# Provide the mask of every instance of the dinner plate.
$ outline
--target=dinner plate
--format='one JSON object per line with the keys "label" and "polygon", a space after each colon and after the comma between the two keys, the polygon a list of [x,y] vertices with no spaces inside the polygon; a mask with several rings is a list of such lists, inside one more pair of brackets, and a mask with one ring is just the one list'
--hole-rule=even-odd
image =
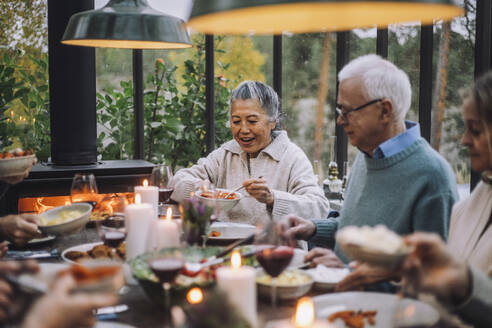
{"label": "dinner plate", "polygon": [[77,263],[73,261],[66,257],[66,254],[71,251],[87,252],[87,251],[91,250],[94,246],[104,244],[101,242],[96,242],[92,243],[89,243],[77,245],[66,249],[62,252],[61,256],[63,260],[69,263]]}
{"label": "dinner plate", "polygon": [[[433,307],[423,302],[407,298],[399,299],[397,295],[372,292],[345,292],[343,293],[334,293],[317,296],[312,298],[315,308],[316,316],[322,319],[327,318],[333,313],[341,310],[368,311],[377,311],[375,317],[375,324],[370,326],[372,328],[381,328],[392,327],[396,324],[399,327],[409,327],[413,326],[424,327],[429,327],[435,325],[439,319],[439,314]],[[346,328],[344,322],[340,319],[336,319],[334,322],[336,328]],[[396,311],[400,314],[397,322],[395,322],[395,315]]]}
{"label": "dinner plate", "polygon": [[[239,239],[243,239],[256,232],[256,227],[253,225],[240,223],[230,222],[215,222],[210,226],[208,239],[212,241],[231,242]],[[209,234],[215,231],[221,234],[214,237]]]}
{"label": "dinner plate", "polygon": [[334,289],[335,285],[346,277],[350,272],[350,270],[346,268],[330,268],[323,265],[319,265],[316,267],[306,271],[313,277],[314,283],[313,287],[317,290],[324,291],[330,291]]}

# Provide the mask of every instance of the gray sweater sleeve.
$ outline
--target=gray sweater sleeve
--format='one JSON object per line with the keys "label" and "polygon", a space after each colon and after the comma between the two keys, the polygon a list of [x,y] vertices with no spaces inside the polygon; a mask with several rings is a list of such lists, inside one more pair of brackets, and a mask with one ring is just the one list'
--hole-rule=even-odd
{"label": "gray sweater sleeve", "polygon": [[326,248],[333,249],[335,245],[335,235],[337,231],[338,227],[338,221],[332,217],[327,219],[314,219],[312,220],[316,226],[316,230],[315,234],[309,241],[309,248],[316,247],[322,247]]}
{"label": "gray sweater sleeve", "polygon": [[492,327],[492,280],[483,273],[475,269],[470,267],[471,278],[473,286],[471,296],[463,303],[454,309],[454,312],[460,316],[465,321],[471,324],[475,327]]}

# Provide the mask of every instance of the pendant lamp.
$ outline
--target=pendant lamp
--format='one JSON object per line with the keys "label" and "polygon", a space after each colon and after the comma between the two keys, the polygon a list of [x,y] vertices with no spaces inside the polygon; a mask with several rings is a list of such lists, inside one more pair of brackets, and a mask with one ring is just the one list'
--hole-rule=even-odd
{"label": "pendant lamp", "polygon": [[81,46],[115,48],[142,49],[175,49],[192,47],[188,33],[184,28],[184,23],[181,19],[167,15],[150,7],[146,0],[110,0],[108,4],[100,9],[81,12],[71,16],[61,42],[65,44]]}
{"label": "pendant lamp", "polygon": [[364,0],[222,0],[195,0],[190,18],[186,25],[197,31],[209,34],[279,34],[283,32],[302,33],[349,30],[356,28],[368,28],[376,26],[380,28],[386,28],[388,24],[420,21],[423,24],[432,24],[435,19],[449,20],[464,13],[463,9],[452,0]]}

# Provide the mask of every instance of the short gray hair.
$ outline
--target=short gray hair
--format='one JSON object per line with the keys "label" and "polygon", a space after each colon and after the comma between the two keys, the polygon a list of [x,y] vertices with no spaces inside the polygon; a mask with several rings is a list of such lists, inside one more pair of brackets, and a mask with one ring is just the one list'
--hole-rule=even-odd
{"label": "short gray hair", "polygon": [[232,102],[239,99],[244,100],[251,99],[255,99],[259,101],[260,105],[267,115],[268,115],[270,123],[279,119],[279,99],[277,93],[269,86],[262,82],[258,81],[253,81],[247,80],[239,84],[236,89],[232,91],[229,101],[229,112],[231,108]]}
{"label": "short gray hair", "polygon": [[403,121],[411,105],[411,94],[412,92],[410,82],[407,74],[392,63],[374,54],[369,54],[357,58],[348,63],[338,74],[338,78],[340,82],[350,78],[360,77],[364,87],[363,91],[368,100],[383,98],[387,98],[391,100],[394,108],[394,116],[397,121]]}

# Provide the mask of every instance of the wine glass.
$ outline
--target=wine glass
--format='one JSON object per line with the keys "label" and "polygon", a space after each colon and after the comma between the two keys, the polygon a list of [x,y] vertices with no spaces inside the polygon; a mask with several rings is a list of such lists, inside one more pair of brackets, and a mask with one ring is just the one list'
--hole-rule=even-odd
{"label": "wine glass", "polygon": [[76,173],[73,178],[71,188],[70,190],[71,200],[72,203],[85,202],[91,204],[94,208],[98,201],[98,195],[99,197],[95,176],[91,174]]}
{"label": "wine glass", "polygon": [[273,309],[276,310],[276,297],[277,279],[278,277],[290,263],[294,254],[293,243],[292,239],[287,239],[283,233],[280,226],[270,220],[264,226],[264,227],[256,237],[255,239],[256,251],[255,255],[257,260],[267,274],[272,278],[271,291],[271,300]]}
{"label": "wine glass", "polygon": [[123,215],[119,213],[116,213],[103,220],[96,220],[96,227],[98,234],[104,243],[106,245],[111,248],[112,252],[112,259],[122,258],[122,256],[118,254],[117,249],[124,240],[125,240],[127,232],[125,224],[125,220]]}
{"label": "wine glass", "polygon": [[157,257],[149,260],[148,264],[153,273],[156,275],[163,286],[165,297],[165,308],[169,311],[171,304],[170,295],[170,291],[172,284],[175,280],[177,276],[184,267],[184,261],[182,258],[181,254],[178,250],[171,251],[161,254]]}
{"label": "wine glass", "polygon": [[157,186],[159,189],[159,204],[160,208],[165,207],[162,205],[168,204],[170,200],[171,195],[174,190],[173,185],[173,175],[172,170],[170,166],[164,164],[160,164],[153,168],[151,180],[153,185]]}

